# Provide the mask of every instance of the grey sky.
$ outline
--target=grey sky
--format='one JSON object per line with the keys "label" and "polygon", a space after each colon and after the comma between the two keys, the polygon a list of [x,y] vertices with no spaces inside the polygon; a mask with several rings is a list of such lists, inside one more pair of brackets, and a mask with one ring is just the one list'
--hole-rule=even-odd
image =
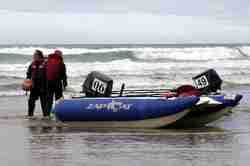
{"label": "grey sky", "polygon": [[208,42],[217,43],[224,42],[228,43],[243,42],[250,42],[250,25],[249,21],[250,15],[250,0],[189,0],[187,1],[181,0],[104,0],[7,0],[9,1],[0,0],[0,17],[1,21],[0,34],[0,44],[5,44],[38,43],[36,44],[47,43],[191,43]]}

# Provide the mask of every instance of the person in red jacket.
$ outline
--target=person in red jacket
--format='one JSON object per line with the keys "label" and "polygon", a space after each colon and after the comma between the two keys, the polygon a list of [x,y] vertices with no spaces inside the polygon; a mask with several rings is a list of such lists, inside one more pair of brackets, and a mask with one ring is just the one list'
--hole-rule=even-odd
{"label": "person in red jacket", "polygon": [[26,79],[31,79],[32,81],[32,86],[30,90],[30,93],[28,101],[28,117],[32,117],[34,113],[36,99],[40,98],[40,102],[43,114],[43,116],[49,116],[49,113],[47,109],[47,89],[46,70],[46,65],[42,51],[36,49],[33,55],[33,60],[31,64],[29,66],[26,75]]}
{"label": "person in red jacket", "polygon": [[51,109],[52,108],[54,96],[55,96],[55,100],[57,100],[63,97],[63,88],[64,90],[67,86],[67,82],[66,67],[63,61],[62,52],[59,50],[57,50],[53,53],[48,55],[47,64],[47,73],[46,71],[48,90],[47,98],[48,102],[48,109],[49,113]]}

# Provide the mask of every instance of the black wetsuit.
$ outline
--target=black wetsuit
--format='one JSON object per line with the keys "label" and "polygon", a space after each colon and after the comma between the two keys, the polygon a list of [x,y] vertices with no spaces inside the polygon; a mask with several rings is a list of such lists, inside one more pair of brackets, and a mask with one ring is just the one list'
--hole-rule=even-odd
{"label": "black wetsuit", "polygon": [[49,116],[49,113],[47,107],[47,89],[46,70],[46,65],[44,61],[34,61],[29,67],[27,71],[27,79],[32,79],[32,89],[31,89],[29,98],[28,103],[28,116],[33,116],[35,107],[35,103],[38,98],[40,98],[41,107],[43,112],[43,116]]}
{"label": "black wetsuit", "polygon": [[60,73],[58,73],[58,77],[54,80],[48,80],[48,93],[47,97],[48,103],[48,112],[50,112],[53,104],[54,95],[55,96],[55,100],[57,100],[63,97],[63,87],[64,89],[67,85],[67,81],[66,68],[64,63],[62,61],[60,68]]}

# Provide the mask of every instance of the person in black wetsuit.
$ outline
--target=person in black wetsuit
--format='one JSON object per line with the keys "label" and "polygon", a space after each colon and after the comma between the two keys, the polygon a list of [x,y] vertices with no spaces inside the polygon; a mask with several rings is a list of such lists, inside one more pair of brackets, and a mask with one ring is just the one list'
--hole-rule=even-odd
{"label": "person in black wetsuit", "polygon": [[66,67],[63,61],[62,52],[59,50],[57,50],[53,53],[48,55],[47,66],[47,72],[48,92],[47,96],[48,104],[48,112],[50,113],[53,103],[54,96],[55,96],[55,100],[57,100],[63,97],[63,91],[66,87],[67,86],[67,82]]}
{"label": "person in black wetsuit", "polygon": [[28,103],[28,117],[32,117],[34,114],[34,112],[36,100],[38,100],[38,98],[40,98],[40,102],[43,114],[44,117],[49,116],[49,113],[47,109],[47,89],[46,70],[46,65],[43,54],[40,50],[35,50],[34,54],[33,55],[33,60],[28,69],[26,74],[27,74],[26,78],[32,80],[32,89],[31,87]]}

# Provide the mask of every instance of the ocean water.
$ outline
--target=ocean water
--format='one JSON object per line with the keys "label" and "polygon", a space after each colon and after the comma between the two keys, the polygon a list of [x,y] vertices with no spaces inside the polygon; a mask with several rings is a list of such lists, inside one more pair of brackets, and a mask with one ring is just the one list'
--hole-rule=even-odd
{"label": "ocean water", "polygon": [[[5,45],[0,46],[0,140],[0,165],[14,165],[25,166],[29,165],[44,166],[70,165],[117,166],[157,165],[218,166],[248,166],[250,161],[249,157],[250,151],[250,45],[244,44],[225,45],[219,44],[201,45],[182,44],[184,45],[17,45]],[[32,58],[32,54],[35,49],[41,49],[46,55],[57,49],[63,50],[69,85],[64,94],[74,94],[81,91],[81,86],[88,73],[95,70],[109,75],[114,81],[114,90],[119,90],[122,84],[125,83],[125,89],[131,89],[172,88],[184,84],[192,84],[192,77],[210,68],[215,69],[223,80],[223,91],[229,94],[243,94],[243,99],[238,106],[233,109],[233,113],[227,115],[221,119],[201,128],[191,129],[137,130],[115,129],[86,129],[70,127],[56,127],[49,122],[40,120],[30,120],[23,118],[27,110],[27,98],[21,89],[20,85],[25,76],[27,68]],[[38,102],[35,115],[41,115],[41,110]]]}
{"label": "ocean water", "polygon": [[192,84],[192,77],[210,68],[215,69],[224,81],[223,86],[242,85],[250,85],[250,45],[206,45],[201,45],[42,45],[38,46],[26,45],[20,46],[10,45],[0,46],[0,96],[10,96],[23,95],[24,93],[20,88],[20,83],[26,75],[27,68],[30,63],[34,50],[39,49],[43,51],[45,55],[52,53],[55,49],[59,49],[63,51],[69,80],[69,84],[68,91],[73,93],[81,91],[81,86],[88,73],[95,70],[102,72],[110,76],[114,81],[114,90],[120,89],[122,83],[125,83],[125,88],[146,88],[171,88],[183,84]]}

